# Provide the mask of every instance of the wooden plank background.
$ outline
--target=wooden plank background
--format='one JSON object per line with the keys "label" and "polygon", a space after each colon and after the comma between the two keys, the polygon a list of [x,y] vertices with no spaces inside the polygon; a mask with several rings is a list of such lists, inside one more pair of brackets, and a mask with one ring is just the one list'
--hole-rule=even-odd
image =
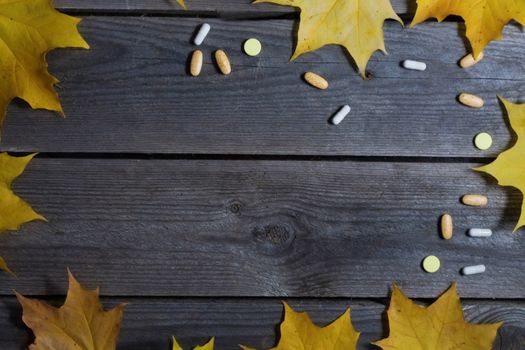
{"label": "wooden plank background", "polygon": [[[463,297],[490,298],[524,298],[525,262],[525,241],[511,233],[521,198],[516,193],[497,187],[485,177],[468,169],[475,164],[349,161],[153,160],[121,159],[50,159],[36,158],[28,172],[16,184],[15,190],[51,222],[25,225],[22,233],[3,237],[4,255],[20,277],[0,287],[0,294],[11,295],[13,287],[34,295],[63,294],[67,285],[49,285],[49,280],[61,282],[67,265],[86,283],[104,286],[105,295],[189,296],[388,297],[390,284],[396,281],[408,293],[418,297],[434,297],[457,278]],[[437,233],[439,217],[446,210],[456,219],[456,238],[450,242],[441,240]],[[464,207],[458,200],[464,193],[479,193],[490,195],[491,205],[484,209]],[[423,274],[420,266],[421,259],[432,253],[439,255],[444,266],[438,275]],[[489,268],[485,275],[462,277],[457,273],[464,265],[485,263]],[[471,239],[465,234],[469,227],[492,227],[496,234],[490,239]]]}
{"label": "wooden plank background", "polygon": [[[193,49],[189,39],[203,19],[172,17],[86,17],[82,29],[93,50],[54,51],[50,56],[51,71],[62,80],[59,89],[67,118],[63,120],[50,112],[40,111],[29,113],[25,103],[11,104],[3,135],[3,149],[11,151],[200,154],[343,155],[374,156],[493,157],[508,146],[511,139],[497,95],[518,101],[523,95],[525,64],[522,58],[522,31],[512,25],[507,29],[505,41],[492,44],[487,51],[488,59],[471,70],[461,70],[456,62],[465,52],[464,40],[457,35],[460,25],[456,23],[428,24],[409,30],[392,21],[386,24],[386,39],[391,55],[376,54],[368,67],[375,78],[365,83],[357,74],[340,48],[333,46],[302,57],[292,65],[287,63],[292,51],[292,20],[242,21],[242,25],[224,19],[207,19],[214,28],[204,48],[207,62],[202,76],[196,79],[187,75],[187,57]],[[219,75],[211,60],[211,54],[218,46],[230,53],[235,71],[230,78]],[[321,92],[302,83],[301,75],[308,70],[320,71],[331,80],[332,89]],[[456,102],[456,96],[465,90],[485,97],[488,106],[481,110],[470,109]],[[264,44],[264,52],[260,58],[249,58],[239,50],[243,40],[256,35]],[[474,134],[486,130],[494,136],[495,146],[488,152],[481,152],[472,147]],[[352,118],[337,128],[327,121],[346,102],[353,106]],[[430,65],[426,73],[402,70],[399,62],[407,57],[425,60]],[[436,44],[445,41],[448,48],[436,54]]]}
{"label": "wooden plank background", "polygon": [[[425,303],[435,298],[454,281],[458,281],[466,317],[473,322],[505,321],[494,349],[525,349],[525,245],[522,231],[512,235],[522,198],[515,189],[498,187],[495,180],[470,168],[488,162],[515,141],[496,95],[501,95],[515,102],[525,101],[523,29],[513,24],[506,27],[503,41],[494,42],[486,49],[486,59],[471,70],[461,70],[456,63],[467,51],[463,24],[453,20],[438,24],[431,21],[409,30],[390,20],[385,25],[385,39],[390,55],[375,54],[369,64],[370,81],[362,81],[340,47],[330,46],[288,63],[294,45],[293,32],[298,16],[294,9],[266,4],[252,5],[246,0],[187,0],[188,12],[163,0],[55,0],[57,8],[85,19],[79,28],[93,49],[55,51],[48,55],[50,71],[61,80],[58,88],[68,118],[62,119],[47,111],[32,111],[20,100],[11,104],[0,142],[0,151],[40,152],[13,188],[50,222],[27,223],[19,232],[1,233],[0,252],[19,277],[0,276],[0,349],[23,349],[31,340],[31,334],[20,321],[21,311],[13,296],[13,290],[60,305],[67,288],[66,266],[88,287],[100,286],[106,306],[128,301],[119,350],[168,349],[174,333],[188,348],[217,335],[217,349],[234,349],[239,342],[260,348],[274,345],[284,298],[299,310],[309,311],[317,323],[326,324],[351,306],[354,325],[364,333],[358,349],[375,349],[367,343],[387,335],[385,314],[391,283],[398,283],[408,295]],[[206,63],[199,79],[187,76],[187,58],[195,47],[190,42],[196,28],[206,20],[213,28],[203,47]],[[226,49],[235,69],[229,78],[219,75],[210,58],[216,48]],[[329,91],[315,91],[300,80],[307,70],[318,71],[331,80]],[[445,211],[455,218],[456,236],[448,243],[438,237],[438,218]],[[461,106],[455,98],[463,90],[484,96],[488,105],[480,111]],[[485,193],[491,198],[488,208],[463,207],[458,200],[465,193]],[[263,42],[263,55],[253,59],[241,53],[242,42],[252,36]],[[437,254],[444,265],[438,274],[424,274],[419,265],[427,254]],[[492,133],[495,145],[484,153],[473,148],[472,139],[480,130]],[[327,123],[330,116],[345,102],[353,106],[352,114],[338,128]],[[402,70],[399,62],[408,58],[424,60],[430,67],[425,73]],[[395,10],[408,21],[414,13],[415,1],[392,0]],[[470,227],[491,227],[495,235],[489,239],[470,239],[465,234]],[[464,265],[486,263],[485,275],[464,277],[458,273]]]}
{"label": "wooden plank background", "polygon": [[[274,345],[278,335],[277,326],[282,318],[282,305],[278,299],[241,299],[237,298],[215,299],[181,299],[105,298],[105,304],[113,306],[121,302],[128,302],[118,349],[136,350],[153,349],[171,349],[171,335],[176,335],[184,349],[190,349],[207,341],[212,335],[216,336],[216,349],[237,349],[239,344],[269,348]],[[308,310],[315,323],[324,324],[331,322],[350,306],[354,327],[361,332],[360,341],[361,349],[379,349],[367,344],[388,335],[381,318],[386,306],[381,302],[341,299],[295,299],[286,301],[297,310]],[[518,331],[524,327],[525,307],[521,302],[472,302],[464,301],[465,318],[472,322],[481,323],[496,322],[502,319],[507,319],[507,325],[500,330],[494,349],[507,350],[522,350],[525,339]],[[5,349],[22,349],[21,345],[29,344],[31,338],[18,317],[19,308],[15,299],[3,297],[0,306],[0,326],[13,331],[4,335],[1,342]],[[61,300],[54,298],[48,301],[57,306],[61,304]]]}

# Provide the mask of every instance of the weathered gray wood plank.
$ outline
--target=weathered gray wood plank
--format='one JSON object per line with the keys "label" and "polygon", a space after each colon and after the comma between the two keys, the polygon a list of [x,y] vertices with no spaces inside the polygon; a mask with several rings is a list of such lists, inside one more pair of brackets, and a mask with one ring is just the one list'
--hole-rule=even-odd
{"label": "weathered gray wood plank", "polygon": [[[83,282],[101,285],[106,295],[147,296],[232,296],[385,297],[392,282],[397,282],[410,294],[419,297],[433,297],[457,279],[464,297],[489,298],[524,298],[525,262],[523,231],[513,236],[511,232],[517,220],[521,197],[517,191],[500,189],[493,181],[469,170],[471,164],[374,162],[173,160],[77,159],[42,159],[34,160],[26,173],[15,185],[15,190],[51,222],[28,223],[18,234],[3,233],[0,238],[0,253],[18,274],[17,280],[0,274],[0,294],[11,295],[13,288],[35,295],[62,294],[65,286],[58,283],[69,266]],[[451,242],[440,239],[437,226],[439,216],[446,211],[455,217],[456,235]],[[492,201],[488,208],[469,208],[461,205],[458,198],[465,193],[487,193]],[[419,263],[428,254],[440,256],[443,267],[439,273],[431,275],[423,273]],[[469,239],[464,233],[471,227],[491,227],[495,233],[491,239]],[[488,270],[484,275],[461,277],[458,272],[464,265],[484,263]]]}
{"label": "weathered gray wood plank", "polygon": [[[130,302],[126,309],[118,349],[125,350],[166,349],[170,347],[172,334],[176,336],[183,347],[189,349],[198,344],[204,343],[212,336],[216,336],[216,349],[238,349],[238,344],[244,344],[259,348],[268,348],[274,345],[278,338],[277,327],[282,320],[283,310],[279,300],[249,299],[120,299],[106,298],[103,302],[108,308],[120,302]],[[340,315],[347,307],[351,307],[354,327],[361,333],[358,349],[377,349],[368,344],[385,336],[389,330],[382,320],[385,312],[385,305],[377,302],[348,300],[307,300],[296,299],[287,301],[298,311],[308,311],[315,323],[325,325]],[[477,323],[505,321],[493,350],[523,350],[525,335],[525,305],[517,302],[464,302],[465,317],[469,321]],[[1,328],[0,347],[5,350],[19,350],[31,341],[31,332],[20,322],[21,310],[15,299],[11,297],[0,298],[0,324]],[[64,299],[54,299],[49,301],[58,307]]]}
{"label": "weathered gray wood plank", "polygon": [[[54,0],[55,7],[65,10],[76,10],[107,11],[124,12],[128,11],[153,12],[165,12],[183,13],[181,9],[175,0]],[[291,13],[295,10],[290,7],[278,6],[266,4],[262,4],[252,5],[252,0],[186,0],[188,11],[195,12],[203,12],[211,14],[228,15],[241,13],[248,14],[284,14]],[[392,0],[393,7],[399,14],[414,13],[415,7],[415,0]]]}
{"label": "weathered gray wood plank", "polygon": [[[292,21],[232,21],[210,20],[214,28],[204,48],[206,63],[202,77],[192,78],[186,74],[186,58],[194,48],[189,42],[195,28],[202,20],[184,18],[88,17],[81,30],[94,48],[90,51],[56,51],[50,55],[51,71],[63,80],[59,88],[68,119],[64,120],[49,112],[30,110],[25,104],[15,103],[10,107],[0,149],[10,151],[177,153],[421,156],[461,156],[470,157],[493,156],[508,146],[511,138],[495,95],[500,94],[514,101],[525,99],[524,81],[525,65],[523,60],[525,35],[516,27],[508,27],[505,41],[490,45],[485,62],[470,70],[459,69],[456,61],[465,51],[464,44],[457,34],[458,24],[424,25],[412,30],[403,30],[398,23],[387,23],[386,39],[391,55],[375,54],[369,69],[375,77],[371,82],[358,77],[339,47],[329,47],[303,57],[293,64],[286,63],[292,51]],[[211,62],[211,54],[215,47],[223,47],[229,52],[235,69],[231,77],[220,76]],[[314,70],[326,76],[333,86],[327,92],[315,90],[300,80],[306,70]],[[465,90],[486,98],[487,106],[481,110],[468,109],[456,102],[456,95]],[[244,38],[258,36],[264,44],[264,54],[259,58],[249,58],[240,52]],[[487,131],[494,135],[495,145],[490,152],[480,152],[473,147],[472,139],[479,131]],[[328,119],[341,105],[348,103],[353,107],[352,114],[338,128],[329,124]],[[430,65],[425,73],[402,70],[398,63],[405,58],[423,59]],[[447,41],[447,48],[438,48]]]}

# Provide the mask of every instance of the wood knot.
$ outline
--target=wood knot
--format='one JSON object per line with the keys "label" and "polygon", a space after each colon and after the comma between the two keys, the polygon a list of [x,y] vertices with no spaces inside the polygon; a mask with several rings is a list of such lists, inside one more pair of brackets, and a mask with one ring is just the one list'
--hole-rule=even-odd
{"label": "wood knot", "polygon": [[231,213],[236,214],[240,214],[243,205],[241,202],[237,201],[233,200],[235,201],[231,201],[228,205],[228,209]]}
{"label": "wood knot", "polygon": [[255,241],[259,247],[264,253],[269,254],[274,254],[279,252],[285,249],[293,242],[295,235],[292,230],[288,225],[278,224],[271,224],[261,227],[255,227],[252,231],[252,235]]}

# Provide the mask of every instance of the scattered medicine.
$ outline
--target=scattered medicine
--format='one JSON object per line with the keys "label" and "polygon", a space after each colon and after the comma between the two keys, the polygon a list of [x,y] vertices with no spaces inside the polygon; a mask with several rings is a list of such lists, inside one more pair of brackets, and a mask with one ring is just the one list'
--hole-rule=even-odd
{"label": "scattered medicine", "polygon": [[460,102],[461,103],[466,106],[473,108],[482,108],[484,105],[484,100],[480,97],[472,94],[466,93],[461,93],[458,98]]}
{"label": "scattered medicine", "polygon": [[211,26],[207,23],[203,23],[205,24],[202,24],[197,34],[194,39],[194,44],[198,46],[202,44],[209,32],[211,28]]}
{"label": "scattered medicine", "polygon": [[326,90],[329,86],[329,84],[327,80],[321,76],[315,73],[311,72],[307,72],[304,76],[305,81],[309,84],[314,87],[322,90]]}
{"label": "scattered medicine", "polygon": [[421,71],[425,71],[427,67],[426,63],[418,61],[410,60],[406,60],[402,62],[402,66],[406,69],[413,70]]}
{"label": "scattered medicine", "polygon": [[192,55],[191,60],[190,67],[190,71],[191,75],[195,77],[199,75],[200,75],[202,69],[203,61],[203,54],[201,50],[195,50]]}
{"label": "scattered medicine", "polygon": [[460,62],[460,66],[463,68],[469,68],[473,66],[479,62],[484,58],[484,54],[482,51],[478,56],[477,58],[474,58],[473,54],[471,53],[462,58]]}
{"label": "scattered medicine", "polygon": [[337,125],[341,123],[350,112],[351,111],[351,107],[349,105],[345,105],[332,117],[331,122],[333,125]]}
{"label": "scattered medicine", "polygon": [[232,71],[230,62],[227,55],[226,54],[223,50],[217,50],[215,53],[215,58],[218,66],[221,73],[225,75],[229,75]]}
{"label": "scattered medicine", "polygon": [[483,229],[477,228],[473,228],[468,231],[468,236],[476,238],[487,238],[492,236],[492,230],[490,229]]}
{"label": "scattered medicine", "polygon": [[262,49],[262,45],[260,41],[254,38],[250,38],[244,42],[243,48],[245,53],[250,56],[257,56],[261,53]]}
{"label": "scattered medicine", "polygon": [[428,256],[423,260],[422,265],[423,269],[428,273],[433,273],[437,272],[440,268],[441,263],[438,257],[431,255],[432,256]]}
{"label": "scattered medicine", "polygon": [[486,269],[485,265],[477,265],[473,266],[469,266],[462,268],[461,273],[464,275],[471,275],[483,273],[487,270]]}
{"label": "scattered medicine", "polygon": [[486,196],[477,194],[467,194],[462,197],[462,202],[464,205],[478,207],[486,206],[488,203],[488,199]]}
{"label": "scattered medicine", "polygon": [[477,134],[474,139],[474,143],[477,148],[481,150],[487,150],[492,146],[493,142],[491,135],[485,132],[484,132]]}
{"label": "scattered medicine", "polygon": [[453,234],[453,220],[450,214],[443,214],[441,218],[441,232],[442,236],[445,240],[449,240],[452,238]]}

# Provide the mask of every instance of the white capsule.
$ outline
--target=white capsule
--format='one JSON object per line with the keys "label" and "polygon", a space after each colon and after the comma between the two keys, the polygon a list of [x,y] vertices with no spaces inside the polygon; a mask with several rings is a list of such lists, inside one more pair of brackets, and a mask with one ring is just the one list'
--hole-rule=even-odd
{"label": "white capsule", "polygon": [[471,275],[483,273],[487,270],[486,269],[485,265],[476,265],[474,266],[469,266],[462,268],[461,272],[462,272],[463,275]]}
{"label": "white capsule", "polygon": [[418,61],[410,60],[406,60],[402,62],[402,66],[406,69],[412,70],[425,71],[427,67],[426,63]]}
{"label": "white capsule", "polygon": [[351,111],[351,107],[349,105],[345,105],[332,117],[331,122],[333,125],[337,125],[341,123],[350,112]]}
{"label": "white capsule", "polygon": [[205,24],[202,24],[197,34],[194,39],[194,44],[198,46],[202,44],[209,32],[211,28],[211,26],[207,23],[203,23]]}
{"label": "white capsule", "polygon": [[490,229],[483,229],[477,228],[473,228],[468,231],[468,235],[471,237],[482,238],[491,237],[492,235],[492,230]]}

